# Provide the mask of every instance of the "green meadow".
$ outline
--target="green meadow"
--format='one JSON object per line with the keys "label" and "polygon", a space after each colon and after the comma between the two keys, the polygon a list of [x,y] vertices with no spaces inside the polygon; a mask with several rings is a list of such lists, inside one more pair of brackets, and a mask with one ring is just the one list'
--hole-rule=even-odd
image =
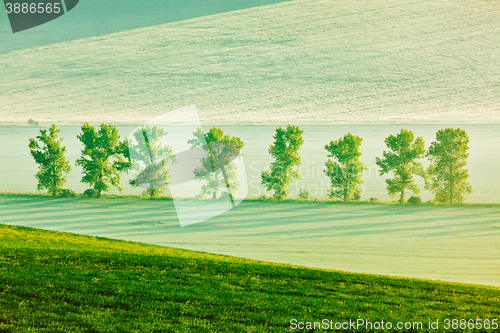
{"label": "green meadow", "polygon": [[[438,321],[442,332],[447,319],[465,319],[487,324],[490,329],[451,329],[446,332],[492,332],[493,319],[500,318],[500,289],[491,287],[308,268],[184,250],[141,243],[14,226],[0,225],[0,332],[284,332],[291,331],[293,318],[300,322],[317,322],[326,319],[341,323],[361,319],[373,322],[410,323],[415,329],[405,330],[409,332],[429,332],[428,323]],[[365,332],[374,332],[374,329],[359,329]],[[339,329],[346,332],[351,329]]]}

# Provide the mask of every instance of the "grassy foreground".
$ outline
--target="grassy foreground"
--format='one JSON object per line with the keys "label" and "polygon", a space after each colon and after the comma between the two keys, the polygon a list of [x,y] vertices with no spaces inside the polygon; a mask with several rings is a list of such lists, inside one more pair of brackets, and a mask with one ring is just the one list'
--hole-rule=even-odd
{"label": "grassy foreground", "polygon": [[[135,197],[109,197],[98,199],[72,198],[55,198],[32,195],[0,195],[0,223],[134,241],[212,253],[217,253],[260,260],[356,272],[500,286],[500,207],[479,205],[456,207],[420,206],[373,203],[294,202],[274,202],[244,201],[235,208],[208,220],[185,228],[180,227],[174,202],[164,199],[152,200]],[[192,200],[187,205],[193,210],[199,209],[200,201]]]}
{"label": "grassy foreground", "polygon": [[360,318],[372,321],[411,322],[423,322],[423,329],[409,330],[427,332],[428,320],[440,320],[440,328],[444,319],[500,318],[500,292],[499,288],[333,271],[278,264],[130,242],[1,224],[0,232],[0,332],[208,332],[219,331],[240,332],[282,332],[290,330],[290,320],[294,318],[303,322],[327,319],[337,322]]}

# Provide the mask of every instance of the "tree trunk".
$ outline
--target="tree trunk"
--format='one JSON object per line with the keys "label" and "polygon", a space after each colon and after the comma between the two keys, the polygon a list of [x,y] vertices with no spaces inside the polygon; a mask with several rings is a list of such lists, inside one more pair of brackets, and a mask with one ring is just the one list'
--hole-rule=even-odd
{"label": "tree trunk", "polygon": [[225,171],[224,167],[222,167],[222,171],[226,186],[229,196],[233,209],[235,206],[233,195],[232,195],[229,182]]}
{"label": "tree trunk", "polygon": [[[103,184],[102,183],[103,173],[101,168],[100,173],[99,180],[99,184]],[[96,196],[98,198],[100,198],[101,194],[101,186],[99,185],[98,192]]]}
{"label": "tree trunk", "polygon": [[449,204],[452,205],[453,205],[454,189],[454,183],[453,172],[452,167],[449,167],[450,179],[450,189],[449,193],[450,197]]}
{"label": "tree trunk", "polygon": [[449,204],[452,205],[453,205],[454,192],[453,188],[454,186],[454,182],[452,181],[450,188],[450,200]]}
{"label": "tree trunk", "polygon": [[56,197],[56,187],[55,172],[55,168],[53,168],[52,171],[52,181],[53,185],[52,190],[52,196]]}

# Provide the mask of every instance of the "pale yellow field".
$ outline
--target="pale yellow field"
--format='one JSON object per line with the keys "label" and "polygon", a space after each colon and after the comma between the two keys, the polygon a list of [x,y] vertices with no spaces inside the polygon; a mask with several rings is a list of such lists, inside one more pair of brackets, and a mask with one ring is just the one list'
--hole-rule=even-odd
{"label": "pale yellow field", "polygon": [[272,124],[447,123],[500,123],[500,24],[500,7],[496,1],[474,0],[453,1],[449,0],[402,1],[372,0],[353,1],[298,0],[203,17],[184,21],[11,52],[0,56],[0,123],[25,123],[30,117],[41,123],[140,123],[167,111],[191,104],[198,105],[203,123],[232,124]]}

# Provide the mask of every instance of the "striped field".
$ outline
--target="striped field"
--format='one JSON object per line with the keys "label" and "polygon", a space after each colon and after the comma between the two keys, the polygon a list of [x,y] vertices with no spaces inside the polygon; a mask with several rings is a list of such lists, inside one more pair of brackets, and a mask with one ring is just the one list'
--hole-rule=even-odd
{"label": "striped field", "polygon": [[[0,195],[0,223],[11,224],[137,241],[263,260],[350,271],[415,277],[500,286],[500,207],[475,206],[459,207],[403,206],[383,204],[344,204],[287,202],[273,203],[245,201],[234,209],[210,220],[183,228],[179,226],[172,201],[123,198],[94,200],[80,199],[53,199],[48,197]],[[191,203],[196,210],[196,200]]]}

